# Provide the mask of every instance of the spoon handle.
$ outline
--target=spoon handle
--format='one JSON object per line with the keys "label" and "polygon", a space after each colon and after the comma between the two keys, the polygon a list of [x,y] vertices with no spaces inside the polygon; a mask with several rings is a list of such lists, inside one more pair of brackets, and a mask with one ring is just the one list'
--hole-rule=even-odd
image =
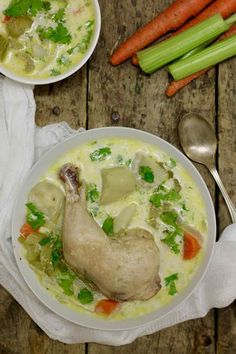
{"label": "spoon handle", "polygon": [[228,209],[232,219],[233,223],[236,223],[236,209],[224,186],[224,185],[215,167],[211,167],[213,168],[209,168],[209,169],[220,189],[227,205]]}

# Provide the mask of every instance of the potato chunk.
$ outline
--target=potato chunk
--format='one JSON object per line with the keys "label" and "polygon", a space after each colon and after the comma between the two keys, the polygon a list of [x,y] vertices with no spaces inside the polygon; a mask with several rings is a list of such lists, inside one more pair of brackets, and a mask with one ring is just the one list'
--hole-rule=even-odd
{"label": "potato chunk", "polygon": [[25,17],[19,17],[15,18],[11,17],[11,18],[6,24],[7,31],[9,35],[15,38],[17,38],[23,34],[25,33],[25,31],[31,27],[33,22],[31,18],[27,16],[23,16]]}
{"label": "potato chunk", "polygon": [[56,223],[60,215],[63,211],[64,205],[64,201],[65,197],[63,191],[58,187],[54,184],[46,180],[43,181],[34,186],[30,193],[29,197],[29,201],[35,204],[39,210],[43,212],[48,217],[51,222]]}
{"label": "potato chunk", "polygon": [[102,191],[101,195],[100,204],[109,204],[116,201],[133,192],[135,188],[136,181],[134,176],[130,169],[126,167],[115,167],[111,168],[103,169],[101,173],[102,175]]}

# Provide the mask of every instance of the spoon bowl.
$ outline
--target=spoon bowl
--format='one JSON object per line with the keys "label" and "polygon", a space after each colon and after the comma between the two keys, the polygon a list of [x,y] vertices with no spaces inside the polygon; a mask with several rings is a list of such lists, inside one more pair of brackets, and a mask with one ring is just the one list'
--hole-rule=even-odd
{"label": "spoon bowl", "polygon": [[184,116],[181,120],[178,127],[178,132],[181,145],[186,155],[192,160],[199,163],[204,164],[214,163],[214,159],[217,148],[217,140],[214,132],[211,126],[206,120],[196,113],[189,113]]}
{"label": "spoon bowl", "polygon": [[215,163],[215,157],[217,149],[217,139],[214,131],[210,124],[202,117],[196,113],[189,113],[182,117],[179,123],[178,130],[179,137],[180,143],[186,155],[192,160],[201,164],[205,165],[209,170],[214,178],[220,189],[227,205],[233,222],[236,223],[236,210],[233,203],[226,190],[216,168]]}

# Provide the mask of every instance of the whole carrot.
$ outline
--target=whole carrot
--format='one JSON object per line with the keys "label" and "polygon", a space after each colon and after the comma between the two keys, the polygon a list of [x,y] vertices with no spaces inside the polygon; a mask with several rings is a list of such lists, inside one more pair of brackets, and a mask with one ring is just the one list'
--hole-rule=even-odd
{"label": "whole carrot", "polygon": [[182,26],[186,21],[196,15],[200,12],[209,4],[214,0],[176,0],[175,2],[151,21],[141,28],[136,32],[128,39],[115,51],[110,60],[112,65],[118,65],[125,61],[138,51],[142,49],[159,38],[163,35],[170,31],[175,30]]}
{"label": "whole carrot", "polygon": [[196,17],[188,22],[176,32],[173,34],[176,35],[191,27],[216,14],[219,13],[221,14],[223,18],[227,18],[231,15],[236,12],[236,0],[216,0],[204,10]]}
{"label": "whole carrot", "polygon": [[[170,97],[174,96],[177,92],[194,80],[198,78],[208,72],[211,68],[207,68],[209,69],[202,70],[197,73],[193,74],[186,78],[178,81],[172,81],[169,85],[165,93],[166,93],[167,96]],[[219,38],[219,41],[230,37],[236,34],[236,25],[235,25],[225,33]]]}

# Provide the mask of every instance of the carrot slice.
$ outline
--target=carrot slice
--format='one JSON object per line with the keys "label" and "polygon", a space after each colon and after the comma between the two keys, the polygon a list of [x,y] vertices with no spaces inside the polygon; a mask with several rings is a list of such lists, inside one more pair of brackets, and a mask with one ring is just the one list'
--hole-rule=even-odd
{"label": "carrot slice", "polygon": [[103,299],[105,300],[100,300],[96,305],[96,306],[95,310],[97,314],[98,313],[108,315],[112,313],[119,305],[119,302],[113,300],[109,300]]}
{"label": "carrot slice", "polygon": [[26,223],[21,227],[20,231],[21,237],[22,235],[25,239],[26,238],[30,235],[36,232],[38,230],[33,230],[31,226],[27,223]]}
{"label": "carrot slice", "polygon": [[189,234],[188,233],[184,233],[184,254],[183,256],[184,260],[190,260],[194,258],[198,253],[200,251],[201,247],[197,239]]}

